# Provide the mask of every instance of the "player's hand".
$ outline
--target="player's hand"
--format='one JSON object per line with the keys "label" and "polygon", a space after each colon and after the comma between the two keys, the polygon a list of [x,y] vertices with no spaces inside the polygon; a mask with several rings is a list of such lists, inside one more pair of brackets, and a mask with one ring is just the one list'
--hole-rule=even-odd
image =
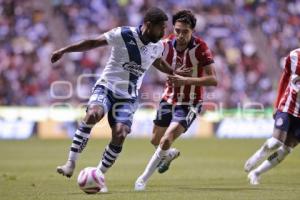
{"label": "player's hand", "polygon": [[168,78],[167,83],[171,85],[173,84],[176,87],[183,86],[181,85],[186,85],[188,84],[187,79],[188,78],[178,75],[172,75],[168,76]]}
{"label": "player's hand", "polygon": [[54,63],[58,61],[63,55],[64,54],[63,51],[59,50],[55,51],[52,53],[51,59],[51,62]]}
{"label": "player's hand", "polygon": [[176,69],[174,73],[181,76],[191,76],[192,74],[192,68],[188,68],[185,64],[180,67]]}

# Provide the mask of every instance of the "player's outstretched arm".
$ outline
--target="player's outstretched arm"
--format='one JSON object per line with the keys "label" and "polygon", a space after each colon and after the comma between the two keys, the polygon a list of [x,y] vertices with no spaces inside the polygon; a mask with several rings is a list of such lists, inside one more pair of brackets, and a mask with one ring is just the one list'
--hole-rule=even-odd
{"label": "player's outstretched arm", "polygon": [[94,39],[87,39],[79,42],[62,48],[53,52],[51,58],[51,62],[54,63],[60,59],[65,53],[74,52],[81,52],[89,50],[106,45],[108,44],[106,38],[105,39],[104,35],[100,35],[100,36]]}
{"label": "player's outstretched arm", "polygon": [[174,73],[173,69],[170,66],[167,62],[160,58],[159,58],[155,60],[152,65],[157,69],[160,71],[169,75],[173,75]]}
{"label": "player's outstretched arm", "polygon": [[174,86],[190,85],[203,86],[217,86],[218,82],[217,80],[215,71],[213,63],[204,67],[206,75],[202,77],[186,77],[178,75],[173,75],[168,77],[168,82],[172,84],[174,84]]}

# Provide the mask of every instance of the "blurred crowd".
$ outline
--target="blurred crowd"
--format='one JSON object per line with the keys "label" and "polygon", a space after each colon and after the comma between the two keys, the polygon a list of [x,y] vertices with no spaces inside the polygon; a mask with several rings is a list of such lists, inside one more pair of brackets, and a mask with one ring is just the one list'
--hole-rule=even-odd
{"label": "blurred crowd", "polygon": [[[217,88],[207,88],[205,100],[219,103],[223,108],[234,108],[238,106],[253,102],[261,103],[265,106],[272,106],[275,99],[279,73],[274,77],[269,74],[281,65],[282,61],[289,51],[299,46],[300,30],[300,1],[279,1],[271,0],[267,1],[219,0],[205,0],[201,1],[193,0],[180,1],[174,0],[161,1],[157,0],[50,0],[49,8],[41,8],[32,4],[33,0],[29,1],[15,0],[0,0],[0,105],[44,106],[54,103],[68,103],[74,105],[84,104],[88,98],[95,80],[101,73],[110,54],[110,48],[106,47],[82,53],[72,53],[64,57],[62,61],[54,65],[50,63],[51,52],[56,49],[68,44],[90,37],[94,37],[115,27],[125,25],[138,26],[142,21],[143,14],[150,6],[157,6],[164,9],[171,19],[172,14],[181,9],[191,9],[197,17],[197,24],[195,34],[203,38],[214,53],[217,75],[220,81]],[[161,95],[166,77],[152,68],[144,78],[144,83],[141,90],[141,101],[157,103]],[[276,60],[277,66],[270,66],[262,60],[263,55],[257,50],[261,48],[255,41],[255,35],[250,31],[254,28],[259,28],[263,34],[267,44],[274,57],[270,58]],[[57,27],[57,32],[65,28],[68,34],[66,44],[57,44],[49,28],[52,22],[52,16],[63,21],[62,27]],[[169,20],[168,34],[173,30]],[[51,9],[50,15],[45,13],[45,9]]]}

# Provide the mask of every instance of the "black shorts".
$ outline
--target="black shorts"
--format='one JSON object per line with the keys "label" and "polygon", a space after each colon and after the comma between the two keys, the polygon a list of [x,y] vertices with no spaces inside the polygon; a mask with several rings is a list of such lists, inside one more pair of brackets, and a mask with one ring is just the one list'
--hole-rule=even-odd
{"label": "black shorts", "polygon": [[288,135],[292,135],[296,137],[299,142],[300,140],[300,118],[294,116],[286,112],[277,111],[275,115],[275,122],[274,127],[280,130],[287,132]]}
{"label": "black shorts", "polygon": [[185,128],[185,132],[187,130],[195,119],[197,115],[201,112],[201,105],[194,106],[190,105],[173,105],[168,103],[164,100],[161,100],[161,101],[158,108],[155,120],[153,121],[155,125],[162,127],[167,127],[169,126],[171,122],[178,122]]}
{"label": "black shorts", "polygon": [[112,91],[101,85],[96,85],[89,100],[88,106],[94,104],[99,105],[103,107],[105,111],[105,113],[108,113],[108,121],[110,125],[110,127],[112,127],[116,125],[116,123],[121,123],[126,125],[130,128],[131,128],[133,119],[133,116],[137,108],[137,103],[138,105],[137,99],[122,99],[116,98]]}

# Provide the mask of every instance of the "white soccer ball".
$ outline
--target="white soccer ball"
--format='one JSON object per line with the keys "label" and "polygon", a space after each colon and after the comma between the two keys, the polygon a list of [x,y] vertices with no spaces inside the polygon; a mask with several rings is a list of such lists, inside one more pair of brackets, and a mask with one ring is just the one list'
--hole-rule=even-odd
{"label": "white soccer ball", "polygon": [[81,190],[88,194],[94,194],[98,192],[104,187],[105,183],[105,178],[103,174],[101,173],[97,173],[97,168],[93,167],[87,167],[83,169],[82,169],[79,174],[77,180],[77,182]]}

